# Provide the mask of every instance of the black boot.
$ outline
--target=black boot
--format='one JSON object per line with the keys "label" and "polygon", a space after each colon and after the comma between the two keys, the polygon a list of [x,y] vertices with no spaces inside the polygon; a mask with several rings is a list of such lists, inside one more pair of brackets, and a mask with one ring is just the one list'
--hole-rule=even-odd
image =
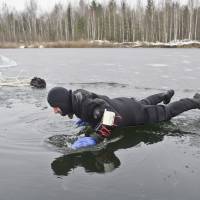
{"label": "black boot", "polygon": [[169,103],[171,99],[174,94],[174,90],[168,90],[165,95],[163,102],[164,104],[168,104]]}
{"label": "black boot", "polygon": [[200,110],[200,94],[198,93],[196,93],[193,97],[194,101],[197,103],[198,103],[199,106],[198,107]]}

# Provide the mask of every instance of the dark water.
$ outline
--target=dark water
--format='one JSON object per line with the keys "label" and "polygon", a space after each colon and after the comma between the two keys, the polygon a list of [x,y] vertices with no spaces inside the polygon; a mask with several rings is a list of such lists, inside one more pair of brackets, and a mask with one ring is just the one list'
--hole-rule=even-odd
{"label": "dark water", "polygon": [[[199,50],[195,49],[21,49],[23,50],[0,50],[0,54],[14,60],[19,65],[12,67],[0,67],[0,71],[3,76],[13,76],[28,77],[39,76],[45,78],[48,88],[44,90],[38,90],[25,86],[10,87],[4,86],[0,87],[0,155],[1,159],[0,172],[0,200],[31,200],[40,199],[44,200],[81,199],[109,199],[164,200],[173,199],[180,200],[199,200],[200,170],[200,110],[195,110],[184,113],[170,122],[153,126],[136,127],[119,130],[116,134],[117,141],[114,139],[94,151],[77,154],[64,155],[63,145],[65,140],[65,135],[72,135],[77,133],[79,129],[75,129],[72,121],[53,114],[46,102],[47,91],[54,86],[63,86],[74,89],[83,88],[98,93],[105,94],[111,97],[124,96],[133,96],[139,99],[158,92],[173,88],[177,91],[173,100],[185,97],[191,97],[196,92],[200,91],[199,81],[200,75]],[[46,142],[49,137],[55,139],[56,143],[61,145],[61,152]]]}

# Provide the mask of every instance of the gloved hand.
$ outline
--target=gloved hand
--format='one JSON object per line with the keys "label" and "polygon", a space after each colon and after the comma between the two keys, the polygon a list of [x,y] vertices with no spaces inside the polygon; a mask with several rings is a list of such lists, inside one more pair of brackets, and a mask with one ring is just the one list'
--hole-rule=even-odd
{"label": "gloved hand", "polygon": [[87,126],[89,124],[81,119],[79,119],[76,123],[75,121],[75,125],[78,127]]}
{"label": "gloved hand", "polygon": [[78,149],[91,146],[95,146],[96,144],[96,142],[94,138],[90,137],[83,137],[81,138],[80,138],[76,141],[75,141],[71,147],[73,149]]}

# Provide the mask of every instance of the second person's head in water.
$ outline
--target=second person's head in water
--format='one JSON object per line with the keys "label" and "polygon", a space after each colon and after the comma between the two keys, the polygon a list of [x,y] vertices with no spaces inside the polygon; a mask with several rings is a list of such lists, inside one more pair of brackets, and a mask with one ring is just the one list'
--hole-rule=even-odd
{"label": "second person's head in water", "polygon": [[30,86],[32,86],[34,88],[42,89],[46,88],[46,81],[44,79],[37,77],[33,77],[35,78],[32,78],[30,82]]}

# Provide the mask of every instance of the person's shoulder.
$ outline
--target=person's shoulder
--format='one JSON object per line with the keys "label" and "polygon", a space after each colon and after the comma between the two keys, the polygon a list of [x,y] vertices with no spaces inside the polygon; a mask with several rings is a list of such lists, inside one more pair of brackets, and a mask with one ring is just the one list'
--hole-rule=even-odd
{"label": "person's shoulder", "polygon": [[80,95],[82,96],[83,95],[88,95],[90,92],[86,90],[82,89],[78,89],[74,91],[73,94],[77,96],[81,96]]}
{"label": "person's shoulder", "polygon": [[81,96],[79,95],[89,98],[98,98],[96,97],[100,96],[95,93],[91,92],[87,90],[82,89],[78,89],[76,90],[72,93],[78,96]]}
{"label": "person's shoulder", "polygon": [[73,92],[75,93],[79,93],[77,92],[84,93],[89,93],[89,91],[82,89],[78,89]]}
{"label": "person's shoulder", "polygon": [[78,89],[74,91],[73,92],[73,96],[76,100],[80,102],[84,101],[89,98],[90,98],[90,93],[87,91],[82,89]]}

